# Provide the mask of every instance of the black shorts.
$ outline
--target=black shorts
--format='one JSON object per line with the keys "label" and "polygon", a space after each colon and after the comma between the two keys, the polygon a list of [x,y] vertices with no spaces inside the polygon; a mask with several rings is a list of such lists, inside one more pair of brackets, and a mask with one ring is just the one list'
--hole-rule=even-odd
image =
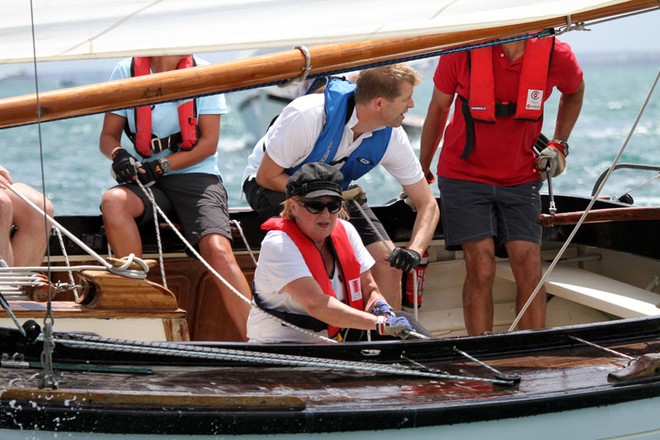
{"label": "black shorts", "polygon": [[538,221],[541,210],[541,200],[539,192],[542,182],[536,181],[514,186],[498,186],[477,182],[438,177],[440,193],[442,225],[447,249],[457,249],[459,244],[479,240],[490,236],[495,237],[498,246],[513,240],[527,241],[537,244],[541,244],[542,227]]}
{"label": "black shorts", "polygon": [[279,216],[283,208],[282,204],[286,198],[286,194],[278,191],[269,190],[259,185],[254,178],[245,181],[243,185],[243,191],[246,195],[246,199],[251,208],[256,212],[261,220],[264,221],[272,217]]}
{"label": "black shorts", "polygon": [[[181,224],[185,238],[194,245],[205,235],[218,233],[232,240],[227,201],[227,194],[219,176],[202,173],[187,173],[160,177],[154,185],[150,187],[157,204],[168,217],[173,216],[176,221]],[[145,205],[145,211],[143,215],[135,220],[139,226],[153,221],[153,207],[147,196],[137,184],[132,183],[122,186],[139,196]]]}
{"label": "black shorts", "polygon": [[[255,179],[249,179],[244,183],[243,188],[247,200],[252,209],[256,212],[263,221],[275,216],[279,216],[282,210],[282,204],[286,198],[285,194],[281,192],[266,189],[257,184]],[[365,246],[369,245],[380,240],[378,236],[373,229],[365,219],[363,214],[354,206],[353,202],[347,202],[346,206],[350,217],[349,222],[354,225]],[[375,215],[366,203],[361,206],[367,217],[369,217],[384,239],[390,240],[381,222]]]}

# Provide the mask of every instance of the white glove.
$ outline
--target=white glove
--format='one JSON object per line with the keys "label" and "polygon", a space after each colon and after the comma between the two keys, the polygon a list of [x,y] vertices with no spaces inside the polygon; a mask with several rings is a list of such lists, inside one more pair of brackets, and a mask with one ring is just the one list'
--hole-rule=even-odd
{"label": "white glove", "polygon": [[348,189],[342,192],[342,198],[347,201],[355,200],[359,203],[362,204],[366,202],[366,194],[359,185],[355,184],[351,184]]}
{"label": "white glove", "polygon": [[563,173],[566,167],[566,159],[561,144],[554,142],[549,142],[546,147],[539,154],[536,160],[536,169],[539,170],[544,181],[548,177],[546,176],[555,177]]}

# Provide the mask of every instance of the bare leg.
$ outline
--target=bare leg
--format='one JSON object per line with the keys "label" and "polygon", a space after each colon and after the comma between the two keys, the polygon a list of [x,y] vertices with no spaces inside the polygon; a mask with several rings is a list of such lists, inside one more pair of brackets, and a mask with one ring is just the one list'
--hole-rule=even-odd
{"label": "bare leg", "polygon": [[495,271],[494,244],[491,236],[483,239],[462,244],[465,257],[466,269],[466,277],[463,289],[463,309],[466,328],[469,335],[478,335],[493,329],[493,309],[492,286],[494,281]]}
{"label": "bare leg", "polygon": [[143,214],[145,207],[140,198],[132,192],[121,187],[116,187],[110,189],[103,194],[101,205],[102,215],[108,240],[113,253],[118,257],[124,257],[132,253],[138,257],[142,257],[142,244],[135,218]]}
{"label": "bare leg", "polygon": [[[219,234],[210,234],[203,237],[198,243],[201,255],[226,281],[248,299],[251,300],[252,296],[249,285],[236,260],[229,239]],[[222,300],[225,306],[230,319],[239,331],[242,340],[247,342],[247,319],[250,309],[250,305],[236,296],[223,282],[213,277],[214,282],[216,283],[222,296]]]}
{"label": "bare leg", "polygon": [[[517,284],[517,289],[516,312],[520,311],[534,290],[541,278],[541,267],[540,246],[530,242],[522,241],[511,241],[506,243],[506,248],[509,255],[509,259],[513,274]],[[545,327],[546,307],[546,295],[545,288],[541,287],[539,291],[525,313],[520,320],[518,327],[520,329],[536,329]]]}
{"label": "bare leg", "polygon": [[2,256],[8,266],[13,266],[14,258],[11,246],[10,239],[11,228],[13,223],[12,219],[13,215],[13,211],[12,202],[9,196],[10,190],[0,187],[0,256]]}
{"label": "bare leg", "polygon": [[[11,240],[14,261],[13,266],[39,266],[43,261],[51,229],[51,225],[45,218],[26,203],[14,193],[9,193],[13,207],[13,223],[17,228]],[[47,214],[52,217],[54,212],[52,203],[39,192],[27,185],[20,183],[14,183],[12,187],[37,206],[41,208]]]}
{"label": "bare leg", "polygon": [[[389,252],[383,243],[379,241],[366,246],[368,251],[376,261],[375,265],[371,269],[372,274],[378,286],[380,291],[388,303],[394,310],[401,310],[401,282],[402,272],[395,268],[391,267],[388,261]],[[394,248],[393,243],[388,240],[387,243],[390,248]]]}

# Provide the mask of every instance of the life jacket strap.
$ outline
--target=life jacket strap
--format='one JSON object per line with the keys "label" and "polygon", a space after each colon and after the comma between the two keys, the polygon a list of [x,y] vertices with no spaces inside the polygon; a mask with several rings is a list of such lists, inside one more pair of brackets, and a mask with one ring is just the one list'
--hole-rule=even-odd
{"label": "life jacket strap", "polygon": [[[474,127],[475,120],[471,114],[468,100],[459,95],[459,97],[462,101],[461,110],[466,122],[466,131],[465,129],[466,139],[464,148],[460,158],[463,159],[467,159],[473,150],[475,137],[475,125]],[[512,116],[516,113],[517,103],[511,103],[495,102],[495,117],[507,117]],[[494,121],[480,121],[478,122],[494,124]]]}
{"label": "life jacket strap", "polygon": [[[178,151],[180,146],[182,142],[182,136],[181,132],[177,132],[166,137],[159,138],[152,134],[152,137],[150,143],[150,148],[153,153],[156,154],[169,149],[175,152]],[[135,134],[131,133],[126,129],[124,131],[127,135],[130,141],[135,145]]]}
{"label": "life jacket strap", "polygon": [[258,293],[253,288],[253,298],[259,309],[273,316],[298,327],[316,332],[320,332],[328,329],[328,324],[325,323],[311,316],[277,310],[265,307]]}

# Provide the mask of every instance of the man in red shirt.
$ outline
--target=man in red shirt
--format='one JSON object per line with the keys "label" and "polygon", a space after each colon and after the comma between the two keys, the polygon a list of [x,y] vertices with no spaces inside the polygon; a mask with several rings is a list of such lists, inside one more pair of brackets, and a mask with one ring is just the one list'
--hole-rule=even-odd
{"label": "man in red shirt", "polygon": [[[471,335],[492,331],[493,321],[492,287],[495,275],[495,245],[505,245],[517,284],[517,310],[521,309],[541,278],[540,244],[542,230],[537,221],[541,208],[539,190],[546,173],[554,177],[564,170],[568,146],[567,141],[581,110],[584,90],[583,72],[569,46],[553,38],[520,41],[441,56],[434,78],[434,89],[421,137],[420,163],[428,179],[433,180],[430,166],[440,141],[444,138],[437,169],[443,227],[447,249],[463,248],[467,273],[463,290],[463,306],[467,332]],[[543,117],[543,106],[555,86],[561,94],[553,139],[537,158],[532,149],[541,132]],[[545,292],[542,288],[518,324],[521,329],[545,327]],[[458,95],[450,124],[445,127],[455,95]]]}

